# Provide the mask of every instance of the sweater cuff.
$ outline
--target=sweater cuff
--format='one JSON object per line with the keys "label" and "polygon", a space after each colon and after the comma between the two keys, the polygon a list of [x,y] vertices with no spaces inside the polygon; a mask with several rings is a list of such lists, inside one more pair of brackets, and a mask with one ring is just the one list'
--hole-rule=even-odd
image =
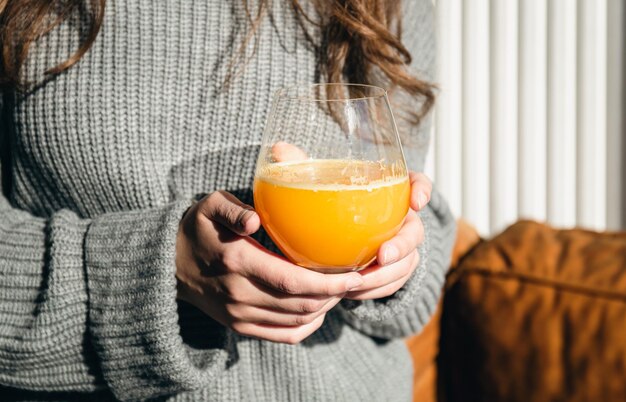
{"label": "sweater cuff", "polygon": [[392,296],[380,299],[361,301],[345,300],[341,302],[339,309],[347,322],[358,330],[372,336],[388,339],[408,336],[420,331],[429,321],[437,306],[448,268],[451,250],[454,242],[456,225],[447,205],[441,196],[434,191],[431,200],[427,208],[419,212],[420,217],[424,225],[425,239],[418,249],[420,256],[420,261],[417,268],[406,284]]}
{"label": "sweater cuff", "polygon": [[105,380],[117,398],[123,400],[138,400],[195,389],[209,384],[219,372],[225,369],[228,356],[227,348],[216,348],[206,352],[201,366],[194,364],[194,356],[190,354],[181,337],[177,310],[175,268],[175,248],[179,222],[185,210],[190,206],[190,202],[177,202],[161,208],[104,215],[94,220],[87,233],[85,248],[90,310],[89,321],[93,342],[100,359]]}

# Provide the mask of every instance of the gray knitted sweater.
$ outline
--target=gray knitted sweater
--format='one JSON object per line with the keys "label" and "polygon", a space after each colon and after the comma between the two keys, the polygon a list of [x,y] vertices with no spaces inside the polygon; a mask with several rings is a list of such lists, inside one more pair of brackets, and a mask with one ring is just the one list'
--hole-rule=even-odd
{"label": "gray knitted sweater", "polygon": [[[260,138],[272,93],[281,86],[315,81],[315,54],[286,1],[274,1],[260,29],[258,49],[227,90],[221,90],[233,51],[248,31],[241,1],[137,0],[108,0],[103,28],[92,49],[75,67],[26,93],[3,93],[0,141],[3,192],[0,198],[0,399],[66,400],[76,398],[132,400],[154,398],[181,400],[258,401],[399,401],[411,399],[412,370],[410,358],[401,338],[421,330],[437,304],[454,234],[454,222],[442,198],[435,192],[427,209],[421,213],[426,232],[420,265],[405,287],[389,298],[359,303],[345,301],[329,313],[322,328],[296,347],[252,339],[234,334],[190,306],[176,301],[174,246],[179,219],[195,194],[225,188],[248,203]],[[412,68],[430,78],[435,58],[431,0],[404,0],[404,40],[416,59]],[[79,17],[54,30],[33,48],[23,74],[32,81],[76,49],[81,27]],[[413,131],[406,152],[412,169],[421,169],[426,149],[428,129]]]}

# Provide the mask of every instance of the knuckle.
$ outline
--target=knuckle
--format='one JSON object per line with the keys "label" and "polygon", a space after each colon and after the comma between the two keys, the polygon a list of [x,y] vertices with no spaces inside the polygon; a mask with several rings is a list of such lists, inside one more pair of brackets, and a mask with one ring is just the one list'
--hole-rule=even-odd
{"label": "knuckle", "polygon": [[223,204],[220,209],[220,214],[224,220],[232,225],[233,225],[237,224],[239,217],[239,208],[237,208],[231,205]]}
{"label": "knuckle", "polygon": [[300,313],[311,313],[315,311],[312,305],[312,302],[307,300],[300,302],[297,308],[297,311]]}
{"label": "knuckle", "polygon": [[293,307],[293,311],[296,313],[310,313],[311,308],[309,302],[307,301],[300,301]]}
{"label": "knuckle", "polygon": [[309,315],[298,315],[294,317],[294,321],[295,325],[301,326],[304,325],[309,324],[314,321],[316,317],[311,314],[307,314]]}
{"label": "knuckle", "polygon": [[325,304],[318,300],[305,300],[301,302],[301,303],[298,310],[302,313],[313,313],[319,311],[323,306]]}
{"label": "knuckle", "polygon": [[227,223],[231,224],[236,223],[238,215],[239,208],[228,200],[221,192],[215,192],[207,197],[207,215],[214,219],[215,219],[222,223]]}
{"label": "knuckle", "polygon": [[292,320],[294,325],[299,326],[304,325],[307,323],[306,320],[306,316],[304,315],[295,315],[297,316],[293,316]]}
{"label": "knuckle", "polygon": [[222,198],[222,196],[219,191],[214,191],[206,196],[204,200],[205,200],[205,203],[212,204],[212,205],[216,204],[217,201]]}
{"label": "knuckle", "polygon": [[204,197],[200,202],[200,203],[205,210],[209,213],[209,216],[213,215],[214,210],[217,204],[218,206],[219,204],[219,200],[221,196],[218,192],[214,192]]}
{"label": "knuckle", "polygon": [[284,276],[278,279],[276,284],[278,289],[279,290],[284,293],[291,294],[297,294],[298,292],[298,287],[297,283],[294,279],[289,276]]}

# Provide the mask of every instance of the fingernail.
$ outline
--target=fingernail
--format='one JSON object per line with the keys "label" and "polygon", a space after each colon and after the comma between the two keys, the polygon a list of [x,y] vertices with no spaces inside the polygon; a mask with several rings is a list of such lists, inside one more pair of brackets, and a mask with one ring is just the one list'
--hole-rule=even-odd
{"label": "fingernail", "polygon": [[396,261],[399,255],[399,251],[398,250],[395,246],[391,245],[390,245],[385,248],[385,249],[383,253],[383,262],[382,260],[383,265],[388,265]]}
{"label": "fingernail", "polygon": [[359,276],[353,276],[348,279],[346,283],[347,289],[351,290],[362,285],[363,284],[363,280],[360,275],[356,274]]}
{"label": "fingernail", "polygon": [[420,210],[428,203],[428,199],[427,195],[423,192],[419,192],[418,195],[418,206]]}

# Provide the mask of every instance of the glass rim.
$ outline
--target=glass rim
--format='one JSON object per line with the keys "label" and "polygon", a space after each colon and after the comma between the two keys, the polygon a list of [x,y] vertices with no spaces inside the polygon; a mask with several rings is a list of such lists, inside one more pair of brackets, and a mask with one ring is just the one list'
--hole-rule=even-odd
{"label": "glass rim", "polygon": [[[278,98],[283,97],[289,100],[305,101],[310,102],[342,102],[357,101],[386,98],[388,93],[386,89],[378,86],[366,84],[346,83],[318,83],[316,84],[297,84],[288,86],[281,88],[276,92],[275,97]],[[303,89],[310,90],[321,87],[339,87],[354,87],[367,88],[378,92],[379,93],[367,96],[349,97],[338,99],[323,99],[311,96],[293,95],[288,95],[289,91]]]}

